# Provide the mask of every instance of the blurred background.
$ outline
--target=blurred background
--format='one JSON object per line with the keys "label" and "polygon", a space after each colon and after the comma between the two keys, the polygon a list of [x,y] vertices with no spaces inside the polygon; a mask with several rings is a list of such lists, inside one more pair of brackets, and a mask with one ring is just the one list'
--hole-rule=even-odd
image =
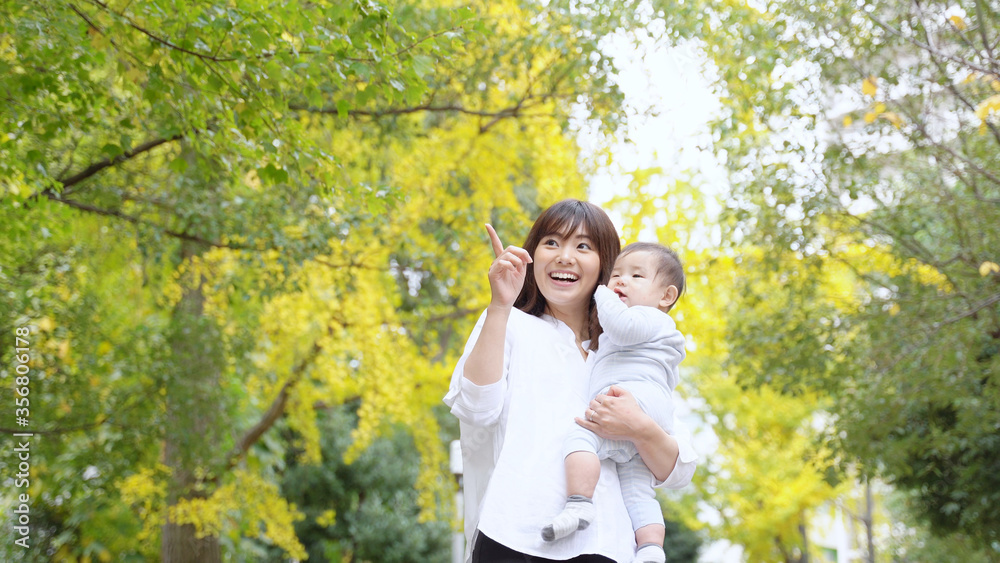
{"label": "blurred background", "polygon": [[[448,459],[458,425],[441,403],[454,364],[490,293],[485,273],[493,255],[482,224],[491,222],[506,244],[520,244],[540,210],[564,198],[590,199],[609,211],[625,242],[655,239],[680,251],[690,284],[674,315],[689,342],[678,391],[702,461],[692,486],[661,497],[668,526],[666,549],[669,561],[1000,562],[1000,5],[999,1],[739,0],[335,1],[39,0],[0,5],[0,428],[0,559],[7,561],[247,561],[452,562],[460,477]],[[30,548],[16,544],[20,494],[30,495]],[[15,446],[31,431],[28,484],[19,483]],[[28,385],[15,382],[23,365],[30,367]],[[26,385],[31,405],[14,404]]]}

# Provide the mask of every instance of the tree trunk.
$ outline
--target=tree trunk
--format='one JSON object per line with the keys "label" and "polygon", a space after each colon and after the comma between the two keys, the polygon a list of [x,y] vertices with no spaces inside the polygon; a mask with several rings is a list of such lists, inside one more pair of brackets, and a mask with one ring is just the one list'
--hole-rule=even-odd
{"label": "tree trunk", "polygon": [[[195,475],[198,469],[211,476],[216,468],[213,458],[220,445],[222,401],[219,391],[219,374],[222,366],[218,332],[212,320],[204,316],[203,278],[183,280],[183,295],[174,309],[170,341],[172,360],[166,383],[166,430],[162,461],[173,471],[168,490],[168,506],[174,506],[182,499],[207,498],[211,492],[201,488]],[[181,525],[167,519],[162,528],[161,563],[221,563],[221,548],[217,536],[197,537],[197,529],[191,524]],[[185,263],[202,250],[197,243],[184,241],[181,250],[181,263]]]}
{"label": "tree trunk", "polygon": [[875,553],[873,537],[873,502],[870,479],[866,477],[865,484],[865,499],[866,505],[864,521],[866,530],[867,548],[867,559],[868,563],[875,563]]}
{"label": "tree trunk", "polygon": [[189,524],[179,525],[167,522],[162,529],[161,559],[163,563],[190,562],[221,563],[221,550],[218,537],[214,536],[208,536],[200,539],[196,537],[196,531],[194,526]]}
{"label": "tree trunk", "polygon": [[803,514],[802,522],[798,526],[802,539],[802,552],[798,562],[802,563],[808,563],[809,559],[809,546],[807,525]]}

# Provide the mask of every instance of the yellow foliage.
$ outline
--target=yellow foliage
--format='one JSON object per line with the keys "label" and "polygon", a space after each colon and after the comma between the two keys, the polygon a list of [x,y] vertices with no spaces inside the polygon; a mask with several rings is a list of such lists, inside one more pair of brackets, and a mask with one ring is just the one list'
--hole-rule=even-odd
{"label": "yellow foliage", "polygon": [[899,115],[894,112],[885,112],[880,115],[880,117],[889,121],[891,124],[897,128],[901,127],[903,123],[902,119]]}
{"label": "yellow foliage", "polygon": [[984,261],[979,267],[979,271],[980,275],[984,277],[992,274],[1000,273],[1000,265],[994,262],[988,261]]}
{"label": "yellow foliage", "polygon": [[878,89],[877,84],[877,78],[873,75],[868,77],[863,81],[862,86],[862,92],[864,95],[873,96],[876,94]]}
{"label": "yellow foliage", "polygon": [[143,527],[135,539],[141,543],[156,538],[163,523],[163,507],[166,497],[166,480],[170,474],[170,469],[161,464],[151,468],[142,468],[136,473],[118,482],[117,486],[123,501],[137,512]]}
{"label": "yellow foliage", "polygon": [[318,526],[325,527],[333,526],[336,520],[336,511],[332,509],[327,509],[316,518],[316,523]]}
{"label": "yellow foliage", "polygon": [[746,389],[736,385],[732,378],[715,374],[699,386],[702,396],[711,406],[713,412],[726,413],[723,423],[715,425],[724,457],[713,460],[720,469],[698,486],[715,490],[706,498],[726,516],[712,534],[743,546],[747,559],[751,561],[773,560],[775,542],[792,545],[799,536],[798,526],[807,520],[807,514],[842,492],[841,488],[831,487],[824,479],[832,463],[831,453],[816,445],[812,425],[822,407],[815,396],[809,394],[793,397],[775,391],[768,386]]}
{"label": "yellow foliage", "polygon": [[244,470],[238,470],[233,473],[233,481],[218,488],[207,498],[190,498],[182,499],[168,509],[168,517],[170,521],[181,525],[190,524],[196,528],[196,537],[217,536],[228,526],[242,524],[245,530],[257,530],[263,524],[264,530],[258,534],[261,539],[282,549],[292,558],[307,559],[307,553],[295,534],[294,523],[305,518],[294,506],[285,500],[275,484],[254,473]]}
{"label": "yellow foliage", "polygon": [[51,318],[47,317],[43,317],[37,321],[36,325],[38,329],[44,332],[52,332],[56,326],[54,322]]}
{"label": "yellow foliage", "polygon": [[1000,94],[990,96],[990,97],[984,100],[977,106],[975,114],[978,118],[984,122],[992,114],[1000,111]]}

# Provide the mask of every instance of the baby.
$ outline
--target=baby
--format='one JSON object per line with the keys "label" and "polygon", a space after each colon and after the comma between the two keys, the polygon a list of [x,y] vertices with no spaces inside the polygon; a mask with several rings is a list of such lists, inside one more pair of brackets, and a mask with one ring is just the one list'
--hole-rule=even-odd
{"label": "baby", "polygon": [[[595,295],[599,319],[604,330],[592,369],[590,388],[592,397],[606,392],[612,384],[625,388],[634,395],[640,407],[666,431],[672,433],[674,405],[671,397],[678,381],[678,365],[685,358],[684,339],[668,312],[684,290],[684,269],[676,253],[667,247],[652,243],[634,243],[623,249],[614,266],[608,287],[598,286]],[[596,516],[592,499],[599,478],[601,458],[616,461],[624,500],[636,534],[637,551],[633,563],[664,563],[664,519],[653,486],[655,479],[638,454],[633,442],[625,440],[606,440],[583,428],[576,428],[567,439],[565,460],[568,498],[564,510],[542,529],[543,540],[554,541],[587,527]]]}

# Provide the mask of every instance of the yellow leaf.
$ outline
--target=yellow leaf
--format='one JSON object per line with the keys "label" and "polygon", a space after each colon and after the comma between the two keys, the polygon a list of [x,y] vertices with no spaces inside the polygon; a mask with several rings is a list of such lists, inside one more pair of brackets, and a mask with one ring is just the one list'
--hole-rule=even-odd
{"label": "yellow leaf", "polygon": [[897,128],[900,128],[903,122],[899,115],[893,112],[886,112],[881,115],[881,117],[889,121]]}
{"label": "yellow leaf", "polygon": [[131,67],[125,74],[126,80],[133,83],[137,83],[145,78],[145,74],[141,68],[135,67]]}
{"label": "yellow leaf", "polygon": [[979,267],[979,271],[980,275],[985,277],[991,273],[1000,273],[1000,266],[996,263],[989,261],[984,261]]}
{"label": "yellow leaf", "polygon": [[864,119],[865,123],[872,123],[876,120],[878,116],[875,112],[869,112],[865,114]]}
{"label": "yellow leaf", "polygon": [[999,80],[994,79],[990,81],[990,85],[994,91],[996,91],[1000,92],[1000,80]]}
{"label": "yellow leaf", "polygon": [[336,512],[332,509],[328,509],[318,516],[316,520],[317,525],[324,527],[328,527],[332,526],[335,522],[336,518]]}
{"label": "yellow leaf", "polygon": [[948,20],[960,31],[965,30],[967,26],[965,23],[963,18],[957,15],[952,15]]}
{"label": "yellow leaf", "polygon": [[896,303],[893,303],[891,307],[889,309],[889,315],[894,316],[898,314],[900,310],[900,306]]}
{"label": "yellow leaf", "polygon": [[978,105],[975,113],[981,120],[985,121],[991,112],[1000,112],[1000,95],[992,95]]}
{"label": "yellow leaf", "polygon": [[102,341],[97,348],[97,355],[102,356],[106,354],[111,351],[113,347],[110,343],[106,341]]}
{"label": "yellow leaf", "polygon": [[853,118],[849,115],[848,115],[843,118],[843,127],[847,128],[851,126],[853,122]]}
{"label": "yellow leaf", "polygon": [[38,321],[37,324],[38,327],[41,331],[48,332],[52,331],[55,327],[55,323],[48,317],[44,317]]}
{"label": "yellow leaf", "polygon": [[875,95],[877,91],[877,83],[876,85],[877,78],[874,76],[870,76],[865,79],[862,85],[862,90],[863,94],[871,96]]}

